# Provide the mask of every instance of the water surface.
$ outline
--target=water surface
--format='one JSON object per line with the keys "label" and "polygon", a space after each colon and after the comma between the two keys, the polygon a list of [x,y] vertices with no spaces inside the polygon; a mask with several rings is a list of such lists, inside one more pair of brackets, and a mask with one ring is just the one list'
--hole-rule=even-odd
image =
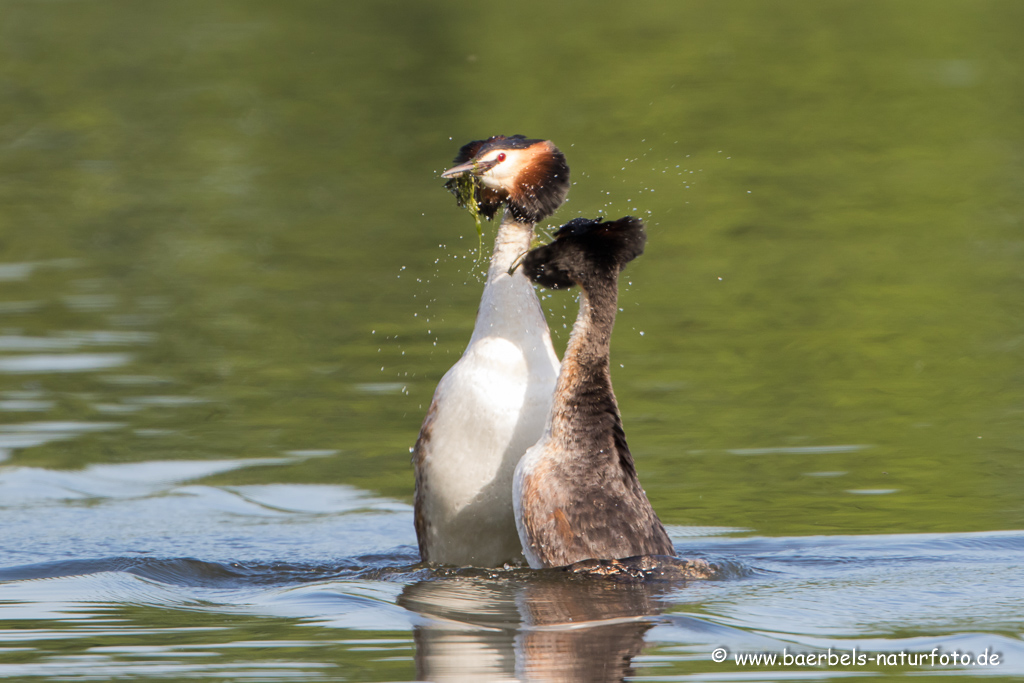
{"label": "water surface", "polygon": [[[130,677],[249,680],[746,680],[921,675],[1021,676],[1024,599],[1022,420],[1024,416],[1024,155],[1020,6],[1004,2],[671,3],[493,6],[468,3],[18,2],[0,8],[0,540],[0,674],[15,680]],[[637,215],[648,221],[648,252],[626,270],[612,354],[615,387],[642,482],[682,553],[720,563],[720,580],[681,585],[596,583],[545,573],[420,567],[411,520],[411,447],[433,388],[468,340],[481,287],[475,230],[437,178],[463,142],[497,133],[550,137],[566,152],[574,178],[569,200],[542,232],[574,217]],[[829,651],[1000,654],[998,666],[737,666],[735,654]],[[572,293],[542,294],[558,347],[577,309]]]}

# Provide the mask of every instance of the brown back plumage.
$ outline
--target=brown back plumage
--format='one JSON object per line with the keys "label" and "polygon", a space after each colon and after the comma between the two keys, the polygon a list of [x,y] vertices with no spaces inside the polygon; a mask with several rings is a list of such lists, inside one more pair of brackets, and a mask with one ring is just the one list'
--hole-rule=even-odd
{"label": "brown back plumage", "polygon": [[553,243],[530,251],[523,261],[524,274],[545,287],[562,289],[577,284],[585,291],[580,313],[562,364],[552,411],[549,436],[537,446],[537,458],[524,467],[520,486],[521,504],[520,539],[542,566],[560,566],[588,559],[618,559],[639,555],[674,555],[673,545],[640,485],[622,425],[609,371],[609,344],[617,307],[617,282],[620,269],[643,252],[646,239],[643,222],[630,216],[614,221],[577,219],[560,228]]}

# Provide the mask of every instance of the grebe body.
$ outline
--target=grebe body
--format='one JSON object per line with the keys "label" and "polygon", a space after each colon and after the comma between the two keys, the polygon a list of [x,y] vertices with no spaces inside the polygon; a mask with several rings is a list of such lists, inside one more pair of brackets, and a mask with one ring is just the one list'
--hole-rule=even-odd
{"label": "grebe body", "polygon": [[509,273],[511,266],[529,250],[535,224],[559,208],[568,190],[568,167],[560,151],[549,141],[500,136],[465,145],[444,177],[453,179],[468,172],[480,179],[473,199],[488,219],[505,206],[472,336],[465,352],[439,383],[412,453],[416,476],[415,523],[421,557],[424,562],[455,565],[492,566],[521,562],[523,556],[513,513],[512,480],[516,464],[525,452],[543,433],[550,408],[559,366],[543,313],[531,282],[520,272]]}
{"label": "grebe body", "polygon": [[610,338],[617,309],[617,279],[623,266],[642,253],[646,238],[641,220],[628,217],[610,223],[578,218],[557,231],[555,242],[529,252],[521,267],[529,278],[547,288],[581,287],[580,309],[561,365],[554,398],[545,433],[520,461],[514,474],[513,497],[518,534],[529,565],[535,568],[566,566],[584,560],[611,560],[643,555],[675,555],[671,541],[641,487],[624,433],[609,371]]}

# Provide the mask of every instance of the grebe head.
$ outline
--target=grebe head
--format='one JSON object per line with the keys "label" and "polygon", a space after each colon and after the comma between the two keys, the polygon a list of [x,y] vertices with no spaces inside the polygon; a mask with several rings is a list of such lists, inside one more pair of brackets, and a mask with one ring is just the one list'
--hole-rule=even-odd
{"label": "grebe head", "polygon": [[457,194],[456,178],[468,173],[477,177],[481,181],[476,190],[476,198],[481,211],[488,219],[492,218],[501,204],[506,203],[513,217],[522,222],[536,223],[551,215],[565,200],[569,187],[569,169],[564,156],[550,140],[528,139],[521,135],[499,136],[471,142],[463,146],[454,160],[455,166],[442,173],[442,177],[450,179],[445,187]]}
{"label": "grebe head", "polygon": [[619,271],[629,262],[643,253],[646,237],[643,220],[629,216],[607,223],[600,219],[576,218],[556,231],[554,242],[530,251],[523,261],[522,266],[527,277],[544,287],[551,289],[565,289],[577,284],[586,289],[593,278],[607,279],[617,277]]}

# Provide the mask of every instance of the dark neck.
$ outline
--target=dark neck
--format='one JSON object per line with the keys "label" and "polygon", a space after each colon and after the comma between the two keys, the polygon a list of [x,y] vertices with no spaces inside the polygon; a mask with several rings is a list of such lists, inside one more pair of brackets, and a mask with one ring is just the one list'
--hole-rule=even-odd
{"label": "dark neck", "polygon": [[613,413],[617,419],[618,412],[611,383],[609,365],[610,341],[617,309],[617,275],[611,279],[582,289],[580,297],[580,310],[565,353],[557,382],[555,408],[552,415],[552,436],[558,438],[572,435],[579,431],[588,432]]}

